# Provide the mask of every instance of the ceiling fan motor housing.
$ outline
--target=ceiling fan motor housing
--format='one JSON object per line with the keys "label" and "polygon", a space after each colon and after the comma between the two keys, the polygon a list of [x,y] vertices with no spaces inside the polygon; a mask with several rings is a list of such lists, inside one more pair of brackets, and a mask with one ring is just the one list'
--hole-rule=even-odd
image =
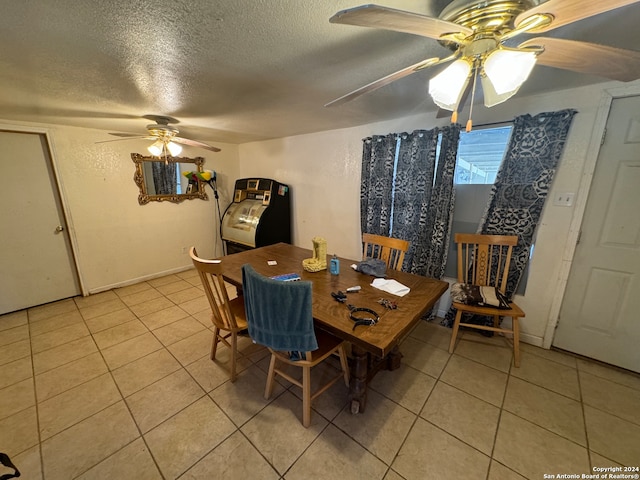
{"label": "ceiling fan motor housing", "polygon": [[150,124],[146,127],[150,135],[163,139],[166,138],[170,139],[176,136],[180,132],[177,128],[167,125]]}
{"label": "ceiling fan motor housing", "polygon": [[488,32],[498,35],[513,28],[515,18],[521,13],[533,7],[538,3],[533,0],[455,0],[442,11],[438,18],[464,26],[473,30],[477,33]]}

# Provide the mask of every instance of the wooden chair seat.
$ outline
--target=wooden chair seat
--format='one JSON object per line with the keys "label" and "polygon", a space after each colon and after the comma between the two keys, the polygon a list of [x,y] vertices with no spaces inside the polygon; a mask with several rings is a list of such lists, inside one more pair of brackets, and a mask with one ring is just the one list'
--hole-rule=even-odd
{"label": "wooden chair seat", "polygon": [[509,309],[498,309],[490,307],[468,305],[455,302],[452,302],[452,306],[458,310],[462,310],[466,313],[487,316],[494,316],[498,311],[500,316],[510,317],[514,316],[520,317],[524,317],[525,315],[524,311],[519,306],[512,302]]}
{"label": "wooden chair seat", "polygon": [[[318,349],[311,352],[305,352],[305,360],[291,360],[288,352],[277,351],[269,348],[272,354],[265,392],[265,399],[270,398],[275,384],[275,376],[279,375],[303,390],[303,424],[306,428],[310,425],[311,413],[311,405],[313,400],[342,378],[347,386],[349,385],[349,371],[344,341],[320,329],[316,329],[316,336],[318,344]],[[342,371],[333,376],[315,391],[311,393],[311,369],[335,353],[339,356]],[[302,382],[294,378],[283,370],[277,368],[277,362],[301,368],[303,373]]]}
{"label": "wooden chair seat", "polygon": [[237,327],[240,330],[246,330],[248,327],[244,303],[244,300],[242,296],[239,296],[229,301],[229,305],[232,312],[235,318]]}

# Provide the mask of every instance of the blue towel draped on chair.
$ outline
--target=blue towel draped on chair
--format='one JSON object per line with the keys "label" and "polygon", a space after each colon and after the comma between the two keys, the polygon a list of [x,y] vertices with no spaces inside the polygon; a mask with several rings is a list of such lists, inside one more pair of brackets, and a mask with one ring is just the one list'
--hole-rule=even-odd
{"label": "blue towel draped on chair", "polygon": [[266,277],[256,272],[250,264],[242,266],[244,298],[249,334],[255,342],[279,351],[297,351],[304,352],[319,349],[313,325],[312,306],[312,283],[307,281],[283,282]]}

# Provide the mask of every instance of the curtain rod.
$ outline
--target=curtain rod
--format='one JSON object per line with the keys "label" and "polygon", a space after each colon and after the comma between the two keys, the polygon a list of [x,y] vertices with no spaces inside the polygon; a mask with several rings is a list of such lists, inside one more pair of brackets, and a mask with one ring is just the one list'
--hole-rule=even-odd
{"label": "curtain rod", "polygon": [[502,125],[513,124],[514,122],[514,120],[508,120],[510,121],[505,121],[495,122],[485,123],[474,125],[474,127],[482,127],[489,126]]}
{"label": "curtain rod", "polygon": [[[508,120],[506,121],[492,122],[479,124],[475,125],[475,128],[482,127],[487,127],[499,125],[512,125],[514,122],[514,120]],[[390,134],[383,135],[372,135],[368,137],[363,138],[362,141],[372,140],[372,136],[384,137],[390,135],[399,135],[402,133],[388,133]]]}

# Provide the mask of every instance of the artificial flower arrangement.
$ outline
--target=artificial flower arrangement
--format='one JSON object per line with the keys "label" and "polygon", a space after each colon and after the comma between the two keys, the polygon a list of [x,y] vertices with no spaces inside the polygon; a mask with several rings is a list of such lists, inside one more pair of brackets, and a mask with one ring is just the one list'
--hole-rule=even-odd
{"label": "artificial flower arrangement", "polygon": [[210,170],[206,170],[201,172],[199,171],[186,171],[182,174],[187,178],[188,178],[190,183],[195,183],[198,181],[202,181],[212,186],[212,182],[215,182],[216,176],[215,172]]}

